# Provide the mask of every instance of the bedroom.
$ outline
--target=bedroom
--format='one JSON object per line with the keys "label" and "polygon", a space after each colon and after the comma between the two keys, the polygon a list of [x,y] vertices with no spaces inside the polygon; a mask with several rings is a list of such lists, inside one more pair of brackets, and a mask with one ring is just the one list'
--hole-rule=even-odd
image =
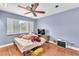
{"label": "bedroom", "polygon": [[[3,56],[7,55],[11,56],[15,55],[13,56],[19,55],[23,55],[23,54],[19,52],[19,50],[17,46],[13,45],[14,39],[19,36],[20,37],[22,35],[30,33],[34,33],[38,34],[38,29],[43,29],[45,30],[45,34],[41,35],[46,37],[43,38],[48,38],[48,42],[44,43],[46,44],[41,47],[44,49],[46,49],[46,50],[46,52],[42,52],[44,53],[40,55],[51,56],[57,56],[55,55],[60,56],[60,55],[69,56],[78,55],[79,57],[79,53],[75,50],[78,50],[79,52],[79,39],[78,41],[79,37],[79,33],[77,32],[79,32],[78,28],[79,22],[78,24],[79,20],[78,21],[79,17],[79,12],[78,14],[79,10],[79,4],[71,3],[73,4],[69,4],[63,3],[65,4],[60,3],[56,4],[58,3],[39,3],[39,5],[37,9],[37,11],[40,10],[38,11],[42,11],[46,12],[44,14],[40,14],[36,13],[37,15],[38,16],[33,16],[35,15],[31,14],[35,12],[33,10],[32,13],[27,14],[23,14],[29,11],[20,7],[18,7],[18,5],[26,7],[26,6],[30,6],[31,8],[31,2],[30,4],[28,3],[25,4],[21,3],[22,4],[16,3],[5,3],[1,4],[0,2],[0,45],[1,49],[0,47],[0,52],[3,51],[0,55],[5,55]],[[65,42],[67,43],[67,47],[72,49],[62,48],[60,46],[56,45],[57,42],[58,44],[58,41]],[[30,54],[30,52],[28,53],[26,53],[26,55]],[[24,24],[22,27],[21,24]],[[5,51],[8,50],[9,52]],[[47,50],[48,49],[49,47],[49,50]],[[59,50],[56,49],[58,48]],[[56,50],[51,50],[54,49]],[[9,51],[11,50],[12,52]],[[62,52],[63,50],[63,54]],[[54,43],[55,42],[55,45]]]}

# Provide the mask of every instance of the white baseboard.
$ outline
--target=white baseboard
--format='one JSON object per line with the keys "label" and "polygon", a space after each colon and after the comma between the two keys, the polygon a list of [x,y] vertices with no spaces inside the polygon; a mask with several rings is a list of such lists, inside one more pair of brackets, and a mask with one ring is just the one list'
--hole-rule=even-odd
{"label": "white baseboard", "polygon": [[70,46],[67,46],[67,48],[69,48],[79,51],[79,48]]}
{"label": "white baseboard", "polygon": [[[67,46],[67,48],[69,48],[79,51],[79,48],[71,46]],[[49,41],[49,43],[50,43],[57,44],[53,42],[54,41]]]}
{"label": "white baseboard", "polygon": [[10,44],[1,45],[0,48],[6,47],[14,44],[15,43],[8,43]]}
{"label": "white baseboard", "polygon": [[50,43],[57,44],[52,41],[47,41]]}

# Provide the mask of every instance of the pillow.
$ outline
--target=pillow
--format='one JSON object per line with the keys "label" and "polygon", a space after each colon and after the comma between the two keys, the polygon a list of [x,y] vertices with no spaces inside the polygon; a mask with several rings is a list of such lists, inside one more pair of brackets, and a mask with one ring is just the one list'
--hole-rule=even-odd
{"label": "pillow", "polygon": [[34,42],[35,41],[40,42],[41,41],[39,37],[40,36],[33,36],[35,35],[31,36],[31,41]]}
{"label": "pillow", "polygon": [[23,39],[27,39],[27,40],[31,39],[31,35],[29,34],[27,35],[23,35],[22,37]]}

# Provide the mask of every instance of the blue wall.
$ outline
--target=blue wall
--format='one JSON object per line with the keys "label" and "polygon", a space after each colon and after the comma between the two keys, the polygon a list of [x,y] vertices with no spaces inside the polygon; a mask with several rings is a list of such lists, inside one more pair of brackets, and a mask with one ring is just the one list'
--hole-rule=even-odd
{"label": "blue wall", "polygon": [[13,42],[14,38],[14,36],[8,36],[6,32],[7,30],[6,26],[7,24],[6,25],[7,17],[11,17],[17,19],[21,20],[19,19],[24,20],[32,21],[36,23],[35,20],[27,17],[25,17],[18,15],[6,12],[2,11],[0,11],[0,45],[2,45]]}
{"label": "blue wall", "polygon": [[53,40],[55,37],[55,39],[59,39],[60,38],[70,42],[73,42],[74,44],[74,46],[79,47],[79,8],[77,8],[72,10],[71,10],[60,13],[53,15],[43,18],[39,19],[37,22],[37,28],[42,28],[48,30],[48,35],[50,35],[51,39],[49,40]]}

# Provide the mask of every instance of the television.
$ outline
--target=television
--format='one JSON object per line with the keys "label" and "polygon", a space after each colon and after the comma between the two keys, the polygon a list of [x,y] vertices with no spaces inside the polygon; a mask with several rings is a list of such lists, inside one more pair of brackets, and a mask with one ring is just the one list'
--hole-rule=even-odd
{"label": "television", "polygon": [[45,29],[38,29],[38,34],[43,35],[45,35]]}

